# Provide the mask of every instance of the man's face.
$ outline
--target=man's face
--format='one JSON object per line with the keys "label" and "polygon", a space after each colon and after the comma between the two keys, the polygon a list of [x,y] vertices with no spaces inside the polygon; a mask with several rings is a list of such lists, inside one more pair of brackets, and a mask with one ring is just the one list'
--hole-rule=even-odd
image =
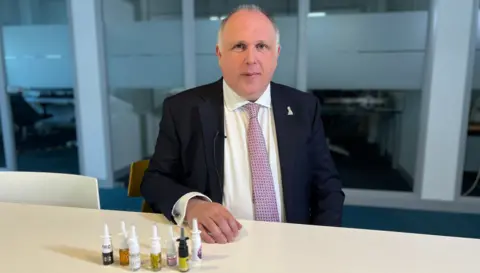
{"label": "man's face", "polygon": [[280,50],[276,43],[276,33],[273,25],[267,17],[258,11],[239,11],[231,16],[227,22],[222,32],[220,45],[218,45],[216,50],[219,61],[219,65],[223,75],[224,79],[231,88],[241,96],[252,101],[258,99],[263,93],[270,82],[276,69],[278,57]]}

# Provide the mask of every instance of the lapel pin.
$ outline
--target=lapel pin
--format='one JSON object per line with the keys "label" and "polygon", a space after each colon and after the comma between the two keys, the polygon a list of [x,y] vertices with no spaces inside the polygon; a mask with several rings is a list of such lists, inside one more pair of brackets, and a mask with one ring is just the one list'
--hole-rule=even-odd
{"label": "lapel pin", "polygon": [[294,114],[290,107],[291,106],[287,106],[287,115],[293,115]]}

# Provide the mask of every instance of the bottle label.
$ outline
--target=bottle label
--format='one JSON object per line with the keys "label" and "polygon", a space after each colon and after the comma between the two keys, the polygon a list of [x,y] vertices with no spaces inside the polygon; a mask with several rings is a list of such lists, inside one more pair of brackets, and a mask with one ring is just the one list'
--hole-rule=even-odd
{"label": "bottle label", "polygon": [[113,254],[113,252],[109,252],[111,253],[102,253],[103,264],[106,265],[110,265],[114,263]]}
{"label": "bottle label", "polygon": [[151,264],[152,269],[156,270],[161,268],[161,254],[153,254],[153,252],[150,256]]}
{"label": "bottle label", "polygon": [[177,264],[177,257],[173,255],[168,255],[167,258],[167,262],[168,266],[176,266]]}
{"label": "bottle label", "polygon": [[102,252],[105,253],[109,253],[113,251],[112,249],[112,245],[110,244],[102,244]]}
{"label": "bottle label", "polygon": [[179,258],[179,264],[178,269],[183,272],[185,272],[189,270],[189,266],[188,263],[187,258]]}
{"label": "bottle label", "polygon": [[139,269],[141,266],[141,261],[139,252],[134,254],[130,253],[129,261],[131,269]]}
{"label": "bottle label", "polygon": [[119,253],[120,259],[120,265],[125,266],[129,265],[129,250],[127,249],[120,249]]}

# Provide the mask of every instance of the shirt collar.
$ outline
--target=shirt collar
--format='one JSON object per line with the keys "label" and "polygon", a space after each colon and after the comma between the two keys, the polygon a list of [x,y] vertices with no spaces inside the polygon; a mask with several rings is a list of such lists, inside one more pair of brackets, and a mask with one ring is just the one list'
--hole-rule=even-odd
{"label": "shirt collar", "polygon": [[[245,99],[240,96],[228,86],[224,79],[223,81],[223,87],[224,103],[227,108],[229,111],[233,111],[247,104],[249,101]],[[271,107],[271,90],[270,85],[269,83],[265,91],[260,98],[256,101],[254,102],[262,106],[269,108]]]}

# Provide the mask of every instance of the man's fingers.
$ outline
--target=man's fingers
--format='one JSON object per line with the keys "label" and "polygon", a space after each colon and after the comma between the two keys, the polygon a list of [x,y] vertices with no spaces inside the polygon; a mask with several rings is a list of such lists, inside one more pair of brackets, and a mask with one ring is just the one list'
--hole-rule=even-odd
{"label": "man's fingers", "polygon": [[232,242],[234,239],[234,234],[228,222],[228,220],[225,216],[221,214],[217,214],[213,219],[227,240],[227,242]]}
{"label": "man's fingers", "polygon": [[231,231],[234,238],[238,235],[238,231],[241,229],[241,225],[230,212],[226,209],[225,209],[223,213],[224,216],[229,226]]}
{"label": "man's fingers", "polygon": [[215,222],[211,219],[207,219],[203,224],[203,225],[209,234],[215,241],[217,243],[223,243],[221,244],[227,243],[227,239],[226,238],[220,229]]}
{"label": "man's fingers", "polygon": [[243,226],[236,220],[235,219],[237,226],[238,230],[241,230]]}
{"label": "man's fingers", "polygon": [[239,228],[238,230],[237,221],[232,217],[227,220],[228,224],[229,225],[232,232],[233,237],[236,237],[238,234]]}
{"label": "man's fingers", "polygon": [[190,225],[193,218],[197,218],[199,229],[202,225],[202,234],[201,236],[204,241],[208,243],[222,243],[233,242],[238,235],[238,232],[241,226],[232,214],[224,207],[217,203],[204,202],[204,201],[191,199],[187,208],[188,212],[186,214],[187,220]]}
{"label": "man's fingers", "polygon": [[198,227],[202,232],[201,233],[201,237],[203,241],[210,244],[214,244],[215,242],[215,241],[209,234],[208,230],[205,229],[203,225],[199,224]]}

